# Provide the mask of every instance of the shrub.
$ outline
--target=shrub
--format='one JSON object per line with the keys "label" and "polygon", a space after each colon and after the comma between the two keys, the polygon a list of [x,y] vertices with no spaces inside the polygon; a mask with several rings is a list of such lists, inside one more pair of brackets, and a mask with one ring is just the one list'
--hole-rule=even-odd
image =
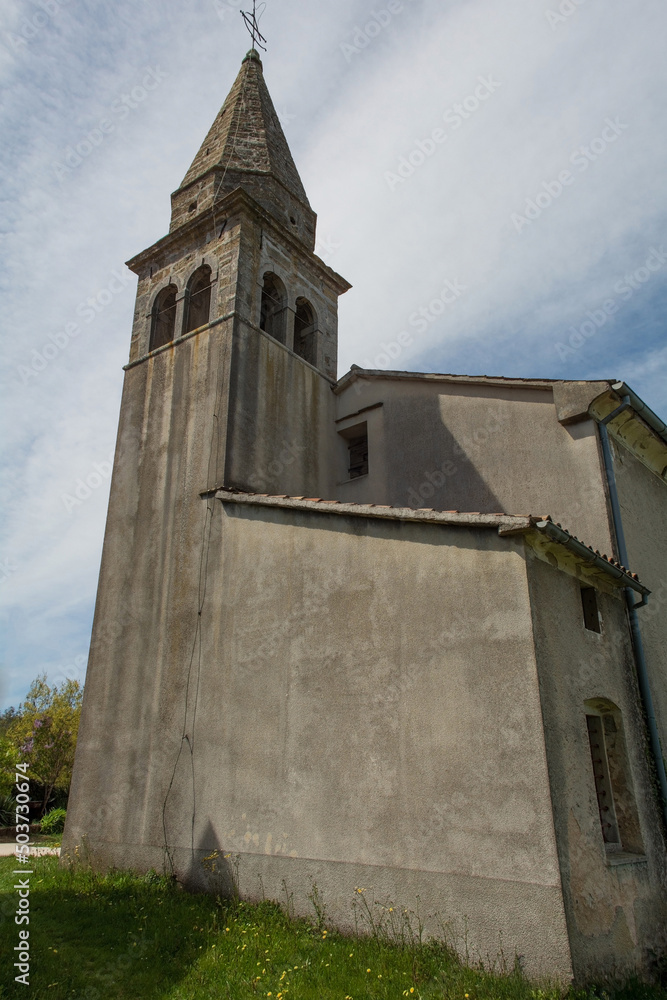
{"label": "shrub", "polygon": [[41,821],[40,826],[40,832],[44,834],[58,834],[63,833],[66,815],[66,810],[61,808],[56,808],[48,812]]}
{"label": "shrub", "polygon": [[6,795],[4,796],[0,796],[0,827],[9,827],[13,825],[15,820],[15,803],[14,798],[10,795]]}

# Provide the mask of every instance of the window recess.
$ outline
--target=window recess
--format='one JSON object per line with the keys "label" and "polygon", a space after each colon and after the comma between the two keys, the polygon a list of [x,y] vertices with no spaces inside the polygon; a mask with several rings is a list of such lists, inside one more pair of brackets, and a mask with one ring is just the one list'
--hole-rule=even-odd
{"label": "window recess", "polygon": [[585,628],[589,631],[601,633],[601,622],[596,591],[594,587],[581,587],[581,595],[583,615]]}
{"label": "window recess", "polygon": [[338,432],[345,444],[347,452],[347,473],[349,481],[369,474],[369,449],[367,423],[364,422]]}
{"label": "window recess", "polygon": [[628,759],[621,713],[617,707],[604,699],[595,699],[586,703],[587,710],[586,721],[592,766],[597,809],[605,851],[610,858],[641,859],[644,855],[644,848]]}

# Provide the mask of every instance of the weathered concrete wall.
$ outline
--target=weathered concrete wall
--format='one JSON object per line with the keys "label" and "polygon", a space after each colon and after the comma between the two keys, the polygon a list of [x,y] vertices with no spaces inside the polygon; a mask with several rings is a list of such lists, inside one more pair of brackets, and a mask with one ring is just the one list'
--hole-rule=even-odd
{"label": "weathered concrete wall", "polygon": [[[652,962],[667,951],[667,864],[655,791],[647,765],[647,749],[622,596],[597,592],[603,631],[599,634],[584,628],[579,580],[557,572],[536,558],[529,558],[528,566],[555,824],[574,969],[578,979],[653,971]],[[620,854],[607,853],[603,839],[586,721],[587,703],[607,702],[617,707],[625,744],[626,765],[640,831]],[[631,799],[617,803],[617,809],[633,807]]]}
{"label": "weathered concrete wall", "polygon": [[615,473],[629,557],[632,568],[652,591],[648,606],[638,612],[657,720],[663,748],[663,754],[667,759],[667,484],[650,471],[626,447],[612,440]]}
{"label": "weathered concrete wall", "polygon": [[[592,546],[611,554],[611,546],[595,426],[592,420],[564,426],[558,422],[551,387],[513,387],[441,381],[373,378],[354,382],[337,397],[337,418],[382,401],[382,407],[350,419],[350,424],[367,419],[369,432],[369,476],[345,484],[343,457],[335,478],[338,499],[406,506],[524,514],[549,514]],[[339,421],[338,430],[344,430],[349,421]]]}
{"label": "weathered concrete wall", "polygon": [[166,779],[159,753],[163,730],[181,726],[186,682],[184,667],[192,648],[199,596],[201,546],[207,510],[198,493],[217,481],[224,456],[225,424],[214,416],[220,401],[215,388],[229,385],[231,323],[216,326],[128,370],[126,375],[98,593],[65,843],[77,843],[86,831],[92,839],[141,841]]}
{"label": "weathered concrete wall", "polygon": [[[259,314],[261,287],[258,273],[280,255],[265,242],[261,212],[243,195],[231,194],[226,204],[234,208],[226,218],[203,217],[132,260],[139,281],[129,365],[126,375],[80,735],[65,844],[77,843],[87,832],[92,842],[147,843],[146,831],[162,818],[162,805],[171,776],[175,798],[189,770],[184,756],[175,771],[162,743],[162,732],[187,727],[188,662],[197,639],[199,605],[207,586],[204,554],[214,500],[201,500],[200,494],[224,483],[228,473],[237,484],[314,493],[326,479],[333,412],[332,384],[325,376],[253,326],[252,317]],[[336,338],[336,278],[317,279],[324,266],[302,246],[296,248],[285,271],[292,300],[306,292],[323,320],[322,349]],[[183,294],[190,276],[203,262],[210,266],[214,278],[209,325],[180,340],[183,321]],[[179,290],[174,343],[150,354],[151,306],[160,290],[172,282]],[[335,348],[325,360],[335,365]]]}
{"label": "weathered concrete wall", "polygon": [[[336,363],[338,286],[318,259],[293,243],[282,241],[256,213],[247,212],[241,229],[236,304],[237,311],[231,372],[228,448],[224,484],[252,491],[326,497],[330,474],[335,402],[332,386]],[[285,286],[288,301],[284,319],[285,341],[283,345],[259,329],[263,276],[267,271],[276,274]],[[301,296],[309,301],[317,316],[317,366],[308,364],[292,352],[296,302]]]}
{"label": "weathered concrete wall", "polygon": [[297,298],[302,297],[309,301],[316,315],[317,337],[316,366],[332,383],[336,378],[337,352],[338,296],[350,286],[332,271],[315,255],[307,251],[292,238],[288,238],[258,207],[248,202],[244,214],[244,224],[241,232],[238,266],[236,306],[241,318],[257,328],[260,324],[263,277],[266,272],[274,273],[284,284],[286,295],[286,307],[284,316],[285,346],[293,349],[294,320]]}
{"label": "weathered concrete wall", "polygon": [[[193,884],[205,884],[202,859],[214,850],[241,855],[239,874],[242,893],[280,897],[284,878],[300,913],[309,911],[308,893],[316,880],[333,917],[349,927],[356,886],[379,900],[420,908],[431,932],[438,932],[438,913],[463,949],[463,921],[468,920],[467,944],[471,955],[496,958],[501,943],[509,963],[518,951],[531,974],[571,974],[557,862],[522,541],[499,538],[493,531],[388,522],[297,511],[225,506],[216,501],[205,557],[207,575],[200,633],[192,646],[175,650],[158,698],[139,673],[122,678],[129,692],[116,692],[116,677],[109,678],[109,699],[98,720],[105,733],[123,717],[110,711],[112,700],[141,702],[152,745],[137,756],[155,777],[148,787],[127,772],[132,760],[117,747],[113,783],[98,784],[104,796],[122,788],[119,813],[104,825],[82,815],[68,833],[69,846],[87,830],[97,862],[160,866],[164,858],[163,814],[169,850],[177,870]],[[182,631],[192,639],[197,627],[197,606],[189,602],[190,625]]]}
{"label": "weathered concrete wall", "polygon": [[325,496],[330,464],[331,426],[333,422],[334,400],[330,382],[310,366],[293,356],[290,351],[254,326],[238,320],[234,341],[230,404],[227,464],[224,479],[225,485],[263,493],[286,493],[292,495]]}
{"label": "weathered concrete wall", "polygon": [[[86,830],[94,840],[122,835],[141,841],[154,782],[162,788],[158,747],[162,726],[177,724],[184,696],[183,662],[192,646],[192,611],[199,599],[201,545],[206,511],[198,494],[220,483],[224,475],[233,321],[227,318],[234,309],[241,220],[237,213],[222,233],[213,218],[202,219],[182,232],[166,238],[131,262],[139,280],[128,368],[126,372],[92,638],[65,843],[77,842]],[[183,331],[183,296],[190,276],[203,262],[210,266],[213,277],[209,326],[178,343]],[[150,348],[151,310],[156,295],[171,282],[179,289],[174,343],[147,357]]]}

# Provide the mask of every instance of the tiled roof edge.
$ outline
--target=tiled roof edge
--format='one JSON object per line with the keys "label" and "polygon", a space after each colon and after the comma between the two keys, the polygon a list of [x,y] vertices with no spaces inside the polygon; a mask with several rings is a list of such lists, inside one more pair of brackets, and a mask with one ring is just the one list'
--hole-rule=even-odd
{"label": "tiled roof edge", "polygon": [[606,555],[602,555],[553,521],[549,515],[523,515],[496,513],[441,511],[429,508],[419,509],[327,500],[314,497],[298,497],[250,493],[232,488],[223,487],[203,492],[201,496],[213,496],[223,502],[252,506],[260,506],[370,518],[428,523],[456,527],[481,528],[495,528],[502,537],[536,530],[548,536],[550,540],[567,548],[586,564],[593,564],[620,583],[642,594],[650,594],[649,590],[640,583],[638,577]]}
{"label": "tiled roof edge", "polygon": [[[496,385],[512,387],[532,387],[544,389],[549,389],[558,384],[566,383],[570,380],[513,377],[503,376],[467,375],[448,373],[439,373],[364,369],[355,365],[344,375],[338,381],[335,392],[339,392],[357,378],[435,381],[444,381],[456,384],[471,384]],[[598,379],[596,380],[586,380],[592,383],[608,381],[611,386],[614,379]]]}
{"label": "tiled roof edge", "polygon": [[514,531],[527,530],[544,517],[484,513],[479,512],[441,511],[429,508],[417,509],[405,507],[326,500],[321,498],[258,494],[227,488],[220,488],[206,493],[223,501],[232,503],[309,510],[337,514],[395,520],[416,521],[458,526],[485,527]]}

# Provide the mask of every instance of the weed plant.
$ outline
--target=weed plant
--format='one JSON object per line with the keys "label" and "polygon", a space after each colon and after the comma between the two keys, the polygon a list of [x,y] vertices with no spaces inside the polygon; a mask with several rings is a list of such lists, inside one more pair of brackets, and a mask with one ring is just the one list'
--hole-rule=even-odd
{"label": "weed plant", "polygon": [[54,835],[63,834],[66,817],[66,810],[62,808],[54,808],[47,813],[40,822],[40,832],[45,835]]}

